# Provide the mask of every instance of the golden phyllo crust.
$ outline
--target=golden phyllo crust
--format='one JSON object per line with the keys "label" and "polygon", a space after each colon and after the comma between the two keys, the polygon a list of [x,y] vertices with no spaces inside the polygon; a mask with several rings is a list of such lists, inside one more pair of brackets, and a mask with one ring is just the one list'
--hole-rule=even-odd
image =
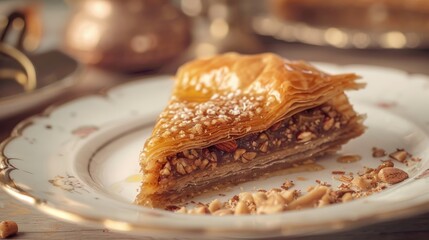
{"label": "golden phyllo crust", "polygon": [[358,76],[352,73],[335,75],[325,73],[302,61],[291,61],[274,54],[268,53],[253,55],[243,55],[235,53],[229,53],[209,58],[195,60],[184,65],[177,72],[174,89],[168,105],[161,114],[150,137],[146,142],[140,156],[141,169],[144,175],[141,190],[136,201],[140,204],[150,204],[148,199],[152,195],[163,191],[160,185],[160,173],[167,161],[167,157],[191,149],[201,149],[263,131],[279,122],[305,110],[314,108],[337,98],[344,99],[348,111],[342,111],[344,116],[356,116],[343,93],[346,90],[362,88],[364,84],[356,82]]}

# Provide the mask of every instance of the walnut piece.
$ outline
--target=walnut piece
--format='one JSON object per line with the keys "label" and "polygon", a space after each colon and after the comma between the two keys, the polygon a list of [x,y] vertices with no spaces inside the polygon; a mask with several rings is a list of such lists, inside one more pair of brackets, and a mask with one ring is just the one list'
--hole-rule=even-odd
{"label": "walnut piece", "polygon": [[386,152],[385,150],[381,148],[373,147],[372,150],[372,156],[375,158],[383,157],[386,156]]}
{"label": "walnut piece", "polygon": [[250,212],[250,211],[246,203],[242,201],[241,201],[237,203],[234,213],[236,215],[240,215],[249,214]]}
{"label": "walnut piece", "polygon": [[389,153],[389,157],[391,157],[393,159],[403,163],[407,160],[408,154],[405,150],[401,149],[398,149],[398,150],[390,154]]}
{"label": "walnut piece", "polygon": [[370,189],[371,186],[369,182],[365,179],[361,177],[357,176],[356,177],[355,176],[351,182],[352,184],[362,190],[366,190]]}
{"label": "walnut piece", "polygon": [[409,177],[407,173],[404,171],[400,169],[393,167],[387,167],[383,168],[379,171],[378,176],[380,180],[386,183],[393,184],[395,184],[403,181]]}
{"label": "walnut piece", "polygon": [[311,207],[315,205],[329,190],[329,188],[325,186],[315,186],[311,191],[304,195],[300,197],[296,200],[290,203],[288,207],[290,209],[298,209]]}
{"label": "walnut piece", "polygon": [[217,199],[213,200],[209,205],[208,208],[212,213],[220,209],[221,209],[222,205],[222,203]]}
{"label": "walnut piece", "polygon": [[230,153],[234,152],[237,148],[238,146],[235,140],[230,140],[232,141],[229,141],[221,143],[215,145],[215,147],[222,151]]}
{"label": "walnut piece", "polygon": [[3,238],[7,238],[10,236],[15,235],[18,231],[18,225],[13,221],[3,221],[1,222],[0,223],[0,238],[5,239]]}

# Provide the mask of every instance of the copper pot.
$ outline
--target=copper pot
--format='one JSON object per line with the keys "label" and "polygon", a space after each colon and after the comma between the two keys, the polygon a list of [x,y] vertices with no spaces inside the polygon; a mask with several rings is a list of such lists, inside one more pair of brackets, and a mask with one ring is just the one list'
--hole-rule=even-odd
{"label": "copper pot", "polygon": [[190,43],[190,20],[167,1],[163,0],[81,0],[77,1],[69,1],[75,8],[67,27],[64,40],[65,50],[79,60],[87,64],[111,70],[133,72],[157,68],[182,53]]}

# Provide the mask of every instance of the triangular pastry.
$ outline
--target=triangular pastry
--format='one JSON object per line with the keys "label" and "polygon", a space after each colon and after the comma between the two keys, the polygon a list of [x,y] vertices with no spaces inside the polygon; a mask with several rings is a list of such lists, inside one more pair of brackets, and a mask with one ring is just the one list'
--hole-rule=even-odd
{"label": "triangular pastry", "polygon": [[344,93],[345,90],[362,88],[364,84],[356,82],[358,76],[354,74],[329,75],[304,62],[286,60],[274,54],[242,55],[234,53],[228,53],[210,58],[195,60],[184,65],[178,70],[174,89],[168,105],[161,114],[150,137],[146,142],[140,156],[143,181],[136,202],[143,205],[158,207],[193,196],[211,188],[233,184],[253,179],[264,174],[289,167],[293,164],[338,150],[342,144],[363,133],[362,117],[356,114]]}

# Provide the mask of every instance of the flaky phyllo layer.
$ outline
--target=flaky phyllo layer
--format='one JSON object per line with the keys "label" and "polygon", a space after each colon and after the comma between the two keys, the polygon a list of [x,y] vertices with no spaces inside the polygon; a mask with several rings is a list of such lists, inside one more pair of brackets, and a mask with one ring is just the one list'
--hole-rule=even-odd
{"label": "flaky phyllo layer", "polygon": [[[186,64],[180,68],[176,76],[175,86],[172,96],[168,105],[161,114],[155,126],[151,136],[146,142],[140,156],[141,160],[141,167],[144,174],[142,186],[136,202],[140,204],[152,205],[153,196],[160,196],[171,191],[177,178],[171,178],[170,183],[166,184],[165,177],[171,171],[172,158],[179,156],[178,153],[190,153],[190,150],[198,150],[201,155],[208,154],[204,150],[221,143],[234,141],[263,132],[277,123],[290,119],[295,114],[324,105],[330,109],[335,108],[336,114],[341,113],[338,121],[347,122],[353,121],[350,127],[357,126],[358,118],[343,93],[347,90],[360,88],[364,85],[356,82],[357,76],[353,74],[331,75],[320,71],[305,62],[297,61],[290,61],[273,54],[241,55],[234,53],[229,53],[206,59],[199,59]],[[190,173],[183,164],[174,170],[175,173]],[[217,158],[224,156],[221,148],[215,154]],[[204,159],[189,158],[200,165]],[[216,166],[197,171],[213,171]],[[210,179],[200,184],[210,185]],[[358,134],[351,134],[349,138],[360,135],[360,129]],[[213,154],[206,158],[213,161]],[[193,184],[199,184],[193,178]],[[183,187],[190,187],[182,182]],[[293,137],[295,141],[298,135]]]}

